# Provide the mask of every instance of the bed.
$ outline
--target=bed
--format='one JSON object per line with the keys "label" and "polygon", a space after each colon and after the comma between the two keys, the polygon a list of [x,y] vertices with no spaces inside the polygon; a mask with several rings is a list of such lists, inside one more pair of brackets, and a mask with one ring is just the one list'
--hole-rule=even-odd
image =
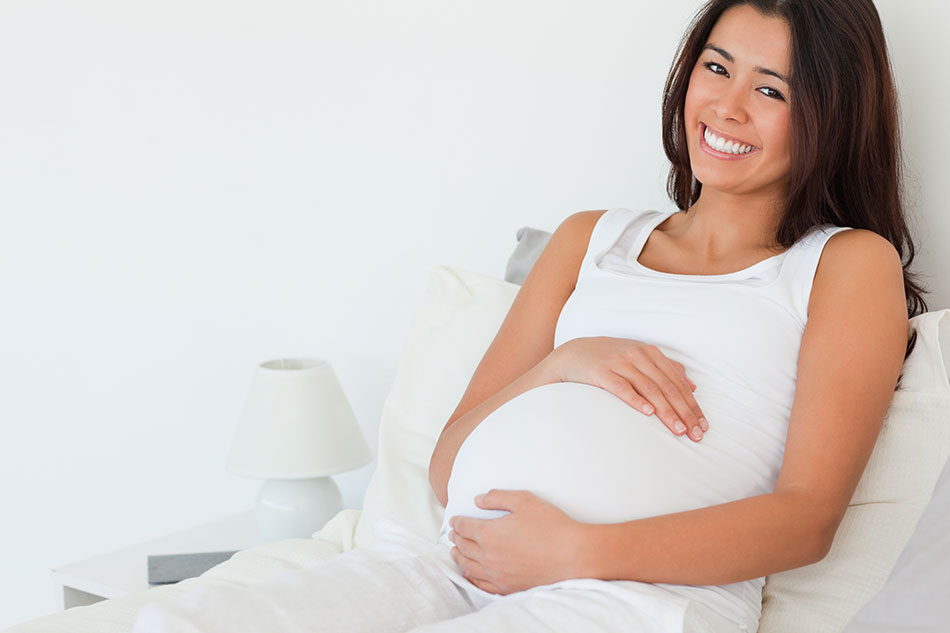
{"label": "bed", "polygon": [[[950,449],[950,308],[921,314],[909,322],[918,335],[917,346],[905,363],[901,387],[893,396],[877,443],[827,557],[818,563],[769,576],[763,591],[761,633],[879,633],[906,630],[935,633],[947,621],[950,611],[938,598],[950,595],[950,476],[947,466]],[[32,620],[7,629],[7,633],[130,633],[138,610],[147,603],[171,601],[199,584],[252,585],[373,542],[373,523],[389,517],[436,542],[444,511],[429,486],[426,467],[437,438],[504,317],[526,275],[550,234],[526,227],[517,232],[518,243],[502,279],[449,266],[432,268],[427,287],[414,317],[380,423],[377,467],[366,491],[362,509],[344,509],[310,538],[285,539],[246,549],[196,578]]]}

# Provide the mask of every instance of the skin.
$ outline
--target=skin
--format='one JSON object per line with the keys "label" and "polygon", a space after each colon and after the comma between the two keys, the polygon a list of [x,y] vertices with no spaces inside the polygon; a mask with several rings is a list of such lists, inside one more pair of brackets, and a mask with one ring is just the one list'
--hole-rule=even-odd
{"label": "skin", "polygon": [[[790,171],[790,88],[783,80],[753,71],[756,66],[774,70],[788,78],[790,65],[790,30],[783,19],[762,16],[752,6],[740,5],[725,11],[712,30],[706,43],[732,54],[732,63],[715,50],[703,50],[692,71],[685,101],[684,116],[691,167],[697,180],[703,184],[699,200],[685,213],[676,213],[660,227],[669,237],[666,252],[689,254],[694,270],[702,270],[718,262],[767,256],[775,253],[774,235]],[[703,123],[759,149],[741,160],[726,161],[712,156],[700,149]]]}
{"label": "skin", "polygon": [[[650,582],[708,585],[732,583],[814,563],[826,556],[875,443],[903,363],[908,327],[901,260],[893,244],[871,231],[855,229],[834,234],[825,245],[814,279],[799,356],[796,388],[781,469],[774,492],[704,508],[621,523],[599,525],[579,523],[529,491],[491,490],[475,502],[480,508],[510,511],[507,515],[491,520],[457,516],[450,519],[453,558],[472,584],[492,593],[507,594],[569,578],[627,579]],[[788,90],[777,79],[751,72],[754,65],[770,68],[788,76],[790,42],[787,24],[742,5],[723,13],[708,41],[732,54],[733,63],[712,51],[704,51],[692,73],[686,99],[685,122],[692,166],[704,189],[689,213],[672,215],[666,227],[650,236],[656,257],[672,264],[676,255],[689,255],[684,273],[704,274],[704,267],[721,268],[745,258],[748,267],[774,247],[769,237],[789,172],[788,104],[774,99],[772,87],[788,99]],[[699,144],[702,122],[760,148],[758,154],[738,161],[722,161],[704,153]],[[583,251],[598,213],[581,212],[569,250]],[[534,304],[550,300],[528,281],[524,284]],[[485,368],[485,377],[514,361],[510,356]],[[719,63],[714,72],[702,64]]]}

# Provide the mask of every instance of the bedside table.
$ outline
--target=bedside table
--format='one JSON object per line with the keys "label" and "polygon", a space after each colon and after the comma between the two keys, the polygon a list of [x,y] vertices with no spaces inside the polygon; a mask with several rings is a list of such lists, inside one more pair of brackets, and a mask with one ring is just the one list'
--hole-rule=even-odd
{"label": "bedside table", "polygon": [[114,598],[145,590],[157,585],[148,584],[148,555],[229,551],[245,549],[266,542],[265,538],[260,535],[253,510],[248,511],[89,559],[55,568],[52,572],[55,585],[55,599],[57,608],[62,609],[93,604],[105,599]]}

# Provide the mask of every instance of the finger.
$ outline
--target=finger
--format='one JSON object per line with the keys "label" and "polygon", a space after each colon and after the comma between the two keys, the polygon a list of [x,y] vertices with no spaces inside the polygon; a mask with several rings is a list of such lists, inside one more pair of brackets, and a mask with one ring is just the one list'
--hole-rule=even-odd
{"label": "finger", "polygon": [[[679,421],[679,416],[669,403],[663,391],[655,381],[635,367],[628,367],[625,374],[613,373],[613,377],[603,379],[608,390],[616,394],[629,403],[634,402],[638,403],[645,402],[645,405],[631,405],[642,410],[649,415],[643,406],[652,406],[661,422],[676,435],[681,435],[687,431],[687,427]],[[654,372],[659,374],[660,372],[654,368]],[[664,376],[662,380],[669,382]]]}
{"label": "finger", "polygon": [[484,493],[477,495],[474,500],[477,506],[484,509],[503,510],[510,512],[515,511],[522,498],[521,491],[502,489],[491,489]]}
{"label": "finger", "polygon": [[[689,380],[680,368],[686,369],[682,364],[669,358],[654,346],[642,348],[644,354],[654,359],[656,365],[669,379],[678,390],[678,394],[667,389],[663,389],[671,403],[677,411],[681,419],[688,428],[688,432],[691,438],[698,441],[702,436],[703,432],[708,430],[708,424],[705,420],[705,417],[693,395]],[[658,382],[662,389],[665,385],[662,382]]]}
{"label": "finger", "polygon": [[457,547],[453,547],[450,552],[453,559],[463,575],[468,579],[472,574],[474,569],[481,566],[476,560],[468,556]]}
{"label": "finger", "polygon": [[487,592],[495,594],[503,594],[503,592],[489,581],[482,579],[468,579],[479,588]]}
{"label": "finger", "polygon": [[684,377],[689,383],[693,391],[697,388],[697,387],[693,381],[689,378],[686,372],[685,366],[681,363],[677,361],[670,361],[677,367]]}
{"label": "finger", "polygon": [[476,558],[479,547],[477,542],[461,535],[453,531],[449,533],[449,539],[455,546],[453,552],[457,551],[468,558]]}
{"label": "finger", "polygon": [[614,372],[609,372],[600,378],[600,386],[618,397],[630,406],[642,412],[647,415],[652,415],[655,409],[647,399],[637,391],[627,378]]}
{"label": "finger", "polygon": [[483,566],[476,560],[466,556],[456,548],[452,548],[451,553],[454,560],[465,578],[480,588],[494,593],[498,593],[497,589],[487,578]]}
{"label": "finger", "polygon": [[652,364],[647,361],[631,371],[631,380],[636,390],[645,396],[655,407],[660,420],[676,435],[688,434],[693,441],[699,441],[702,437],[702,425],[699,421],[699,417],[686,400],[695,401],[684,378],[667,358],[660,353]]}
{"label": "finger", "polygon": [[[633,366],[629,366],[627,375],[614,372],[609,372],[600,379],[601,386],[634,407],[650,416],[656,410],[661,421],[677,436],[691,431],[694,426],[700,430],[697,437],[694,431],[692,438],[696,441],[702,437],[702,432],[708,429],[708,423],[700,422],[699,417],[703,414],[692,411],[688,402],[696,403],[685,377],[674,368],[674,379],[678,382],[664,390],[657,385],[671,382],[670,377],[658,370],[653,359],[647,358],[644,367],[652,367],[648,363],[653,362],[653,373],[657,378],[653,380]],[[673,361],[660,354],[661,358],[672,365]],[[679,391],[684,390],[688,395],[684,398]],[[677,410],[687,412],[682,416]],[[676,405],[671,404],[671,399]],[[699,407],[695,404],[698,412]]]}
{"label": "finger", "polygon": [[449,522],[449,526],[455,533],[466,532],[468,528],[468,522],[466,517],[459,515],[455,515],[450,518]]}
{"label": "finger", "polygon": [[702,435],[709,428],[704,415],[692,393],[688,379],[681,373],[677,369],[667,357],[663,356],[660,362],[660,367],[663,368],[663,359],[671,363],[665,372],[672,380],[682,398],[681,402],[678,402],[676,408],[681,413],[681,418],[688,428],[690,436],[695,440],[701,439]]}

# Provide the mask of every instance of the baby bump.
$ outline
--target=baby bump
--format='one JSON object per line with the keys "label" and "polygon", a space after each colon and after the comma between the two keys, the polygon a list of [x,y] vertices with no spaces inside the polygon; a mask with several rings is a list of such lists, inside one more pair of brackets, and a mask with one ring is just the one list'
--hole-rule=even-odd
{"label": "baby bump", "polygon": [[458,452],[447,487],[448,499],[442,533],[447,533],[447,519],[458,514],[492,519],[507,512],[481,509],[474,505],[473,496],[493,488],[529,491],[552,503],[576,520],[592,523],[614,523],[703,507],[759,493],[764,480],[734,457],[738,443],[726,433],[716,433],[714,412],[699,402],[710,421],[710,432],[698,443],[684,436],[675,436],[657,417],[644,415],[604,389],[582,383],[553,383],[529,390],[496,409],[468,436]]}

